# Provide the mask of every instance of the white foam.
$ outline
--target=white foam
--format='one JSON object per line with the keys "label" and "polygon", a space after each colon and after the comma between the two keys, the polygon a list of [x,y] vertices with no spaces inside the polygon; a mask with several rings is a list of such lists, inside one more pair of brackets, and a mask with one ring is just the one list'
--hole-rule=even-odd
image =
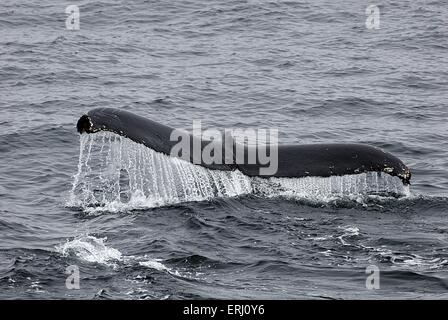
{"label": "white foam", "polygon": [[338,237],[342,245],[347,246],[352,245],[344,239],[356,236],[358,236],[360,233],[359,228],[355,226],[341,226],[343,227],[338,227],[343,230],[343,234]]}
{"label": "white foam", "polygon": [[80,140],[80,152],[78,168],[67,205],[73,207],[78,207],[90,213],[106,211],[117,212],[170,205],[188,201],[202,201],[220,197],[234,197],[252,193],[265,197],[275,197],[279,196],[327,202],[343,197],[362,202],[362,196],[370,194],[387,195],[409,195],[409,188],[404,186],[398,178],[384,173],[372,172],[346,176],[291,178],[251,178],[238,171],[228,171],[210,170],[177,158],[164,155],[124,137],[108,132],[101,132],[93,134],[82,134]]}
{"label": "white foam", "polygon": [[366,246],[360,246],[364,249],[372,251],[374,255],[378,255],[384,259],[388,260],[392,263],[393,267],[399,268],[410,268],[416,270],[429,270],[446,268],[448,264],[448,260],[439,257],[435,258],[431,256],[425,257],[417,254],[409,253],[395,252],[390,249],[386,248],[385,246],[377,248],[370,247]]}
{"label": "white foam", "polygon": [[66,242],[66,243],[56,246],[56,251],[66,257],[74,257],[89,263],[99,263],[114,268],[118,268],[124,266],[131,266],[137,264],[144,267],[167,273],[173,276],[189,279],[199,279],[203,274],[199,272],[193,271],[186,269],[181,269],[171,268],[163,264],[162,260],[145,255],[143,256],[124,255],[118,250],[106,245],[107,238],[97,238],[91,235],[82,235]]}
{"label": "white foam", "polygon": [[119,261],[122,259],[122,255],[120,251],[116,249],[108,247],[104,244],[107,238],[95,238],[97,237],[86,235],[88,236],[81,236],[74,239],[56,247],[56,250],[60,253],[65,256],[73,256],[85,261],[94,263],[98,263],[113,266],[115,266],[117,261]]}
{"label": "white foam", "polygon": [[154,269],[160,271],[170,271],[170,269],[160,262],[156,260],[149,260],[147,261],[139,262],[140,265],[149,268]]}
{"label": "white foam", "polygon": [[139,261],[139,265],[152,269],[159,271],[166,272],[171,275],[176,277],[180,277],[182,278],[199,280],[200,279],[204,280],[204,273],[189,270],[185,268],[183,269],[177,269],[168,267],[162,263],[160,259],[154,259],[147,256],[139,258],[134,257],[135,260],[145,260],[143,261]]}

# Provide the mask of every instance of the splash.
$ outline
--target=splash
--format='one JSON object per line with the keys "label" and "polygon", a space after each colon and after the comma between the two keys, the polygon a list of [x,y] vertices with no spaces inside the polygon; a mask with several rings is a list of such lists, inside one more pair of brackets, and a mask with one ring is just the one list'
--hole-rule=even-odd
{"label": "splash", "polygon": [[106,211],[117,212],[171,205],[189,201],[202,201],[220,197],[233,197],[249,194],[253,194],[264,197],[274,197],[281,196],[322,201],[328,201],[338,197],[350,197],[369,194],[384,195],[407,195],[409,191],[398,178],[382,173],[368,173],[346,176],[291,178],[251,178],[238,171],[228,171],[210,170],[177,158],[165,155],[111,132],[100,132],[92,134],[84,134],[80,136],[80,152],[78,170],[75,176],[67,205],[73,207],[81,208],[87,212],[97,212]]}
{"label": "splash", "polygon": [[142,256],[124,255],[118,250],[106,244],[107,238],[100,238],[90,235],[82,235],[73,239],[69,239],[63,244],[56,246],[56,251],[65,257],[73,257],[85,262],[101,264],[115,269],[124,267],[128,267],[137,265],[160,272],[164,272],[176,277],[191,279],[203,279],[204,273],[199,272],[185,268],[176,268],[167,266],[163,260],[146,255]]}
{"label": "splash", "polygon": [[71,256],[76,257],[82,260],[93,263],[98,263],[107,265],[112,266],[116,266],[116,262],[121,260],[122,256],[121,252],[116,249],[108,247],[105,244],[106,238],[97,238],[93,236],[87,236],[78,237],[61,245],[56,247],[56,250],[64,256]]}

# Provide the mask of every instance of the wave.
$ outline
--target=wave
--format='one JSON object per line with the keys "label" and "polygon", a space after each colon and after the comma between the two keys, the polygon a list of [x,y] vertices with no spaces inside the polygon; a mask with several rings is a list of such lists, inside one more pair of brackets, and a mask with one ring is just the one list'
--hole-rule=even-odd
{"label": "wave", "polygon": [[[448,260],[441,250],[436,249],[426,252],[418,253],[410,252],[409,248],[398,250],[393,248],[393,243],[388,240],[388,243],[377,241],[373,243],[364,243],[365,235],[360,230],[360,228],[354,225],[345,225],[337,227],[340,231],[338,233],[314,237],[309,238],[311,241],[322,242],[335,242],[338,246],[347,247],[343,252],[349,250],[356,250],[365,253],[361,258],[359,254],[350,259],[357,259],[364,262],[368,261],[372,263],[380,263],[384,269],[386,265],[391,270],[410,270],[418,272],[432,270],[445,270],[448,265]],[[319,252],[325,256],[330,257],[330,256],[343,258],[344,260],[348,257],[340,251],[333,248],[329,249],[327,246],[327,250]]]}
{"label": "wave", "polygon": [[88,263],[96,263],[117,269],[122,267],[125,268],[131,266],[139,266],[155,270],[155,271],[164,272],[175,277],[193,280],[198,280],[202,279],[203,273],[191,270],[190,266],[178,267],[169,267],[163,259],[154,258],[147,255],[141,256],[125,255],[116,249],[106,245],[107,237],[100,238],[90,235],[81,235],[60,245],[56,246],[56,252],[65,257],[73,257]]}
{"label": "wave", "polygon": [[272,177],[268,179],[257,177],[249,177],[237,170],[233,171],[210,170],[174,157],[167,156],[116,134],[108,132],[80,135],[80,151],[78,168],[66,206],[80,208],[89,213],[106,212],[119,212],[178,204],[183,202],[211,200],[217,197],[235,197],[250,194],[268,198],[281,196],[293,198],[327,202],[341,197],[359,200],[359,196],[372,195],[395,196],[408,196],[410,192],[408,187],[404,186],[398,178],[387,174],[374,172],[352,175],[327,177],[283,178]]}
{"label": "wave", "polygon": [[116,266],[116,262],[121,260],[122,256],[121,252],[116,249],[107,247],[105,244],[106,238],[95,238],[97,237],[86,235],[88,236],[81,236],[74,239],[56,247],[57,252],[61,253],[64,256],[73,256],[78,258],[87,262],[104,264],[110,266]]}

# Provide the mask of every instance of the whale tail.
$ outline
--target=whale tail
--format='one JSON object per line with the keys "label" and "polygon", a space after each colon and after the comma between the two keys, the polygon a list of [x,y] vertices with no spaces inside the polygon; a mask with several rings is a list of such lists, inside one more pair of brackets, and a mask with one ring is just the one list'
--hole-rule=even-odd
{"label": "whale tail", "polygon": [[[358,144],[342,144],[280,145],[276,147],[278,162],[276,171],[268,174],[260,175],[260,169],[265,168],[266,164],[261,162],[257,157],[255,163],[239,162],[233,157],[220,159],[219,163],[207,163],[200,159],[194,159],[194,148],[187,150],[188,156],[178,155],[183,159],[210,169],[228,171],[237,169],[248,176],[297,178],[314,176],[321,177],[339,176],[372,172],[386,173],[397,177],[406,185],[410,185],[411,171],[402,161],[393,155],[370,145]],[[171,139],[174,129],[149,119],[139,116],[127,111],[110,108],[97,108],[80,117],[77,123],[77,129],[79,133],[93,133],[101,131],[109,131],[127,138],[163,154],[170,155],[173,148],[178,142]],[[192,147],[196,143],[200,144],[201,151],[211,143],[216,142],[200,140],[200,138],[188,135]],[[233,143],[231,147],[233,154],[239,146]],[[243,146],[244,151],[259,147]],[[257,149],[253,153],[258,154]],[[225,158],[225,152],[221,153]]]}

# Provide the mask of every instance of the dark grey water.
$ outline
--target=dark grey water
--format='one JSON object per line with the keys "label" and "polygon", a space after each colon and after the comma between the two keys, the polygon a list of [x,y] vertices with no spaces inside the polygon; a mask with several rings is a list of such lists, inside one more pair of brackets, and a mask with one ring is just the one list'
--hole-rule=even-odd
{"label": "dark grey water", "polygon": [[[365,10],[372,1],[243,1],[139,1],[22,1],[2,0],[0,14],[0,298],[122,298],[127,299],[238,298],[447,298],[448,280],[448,159],[448,92],[448,4],[444,1],[380,1],[380,30],[367,30]],[[369,143],[399,156],[414,173],[410,193],[407,197],[351,197],[311,199],[305,195],[292,197],[245,195],[110,212],[91,212],[67,204],[78,165],[80,139],[74,128],[79,115],[98,106],[122,108],[175,127],[190,128],[192,119],[201,119],[205,127],[279,128],[281,143],[352,142]],[[65,8],[72,3],[80,6],[81,23],[78,31],[65,30]],[[80,290],[67,290],[65,270],[71,264],[80,268]],[[372,264],[380,269],[380,290],[367,290],[365,269]]]}

